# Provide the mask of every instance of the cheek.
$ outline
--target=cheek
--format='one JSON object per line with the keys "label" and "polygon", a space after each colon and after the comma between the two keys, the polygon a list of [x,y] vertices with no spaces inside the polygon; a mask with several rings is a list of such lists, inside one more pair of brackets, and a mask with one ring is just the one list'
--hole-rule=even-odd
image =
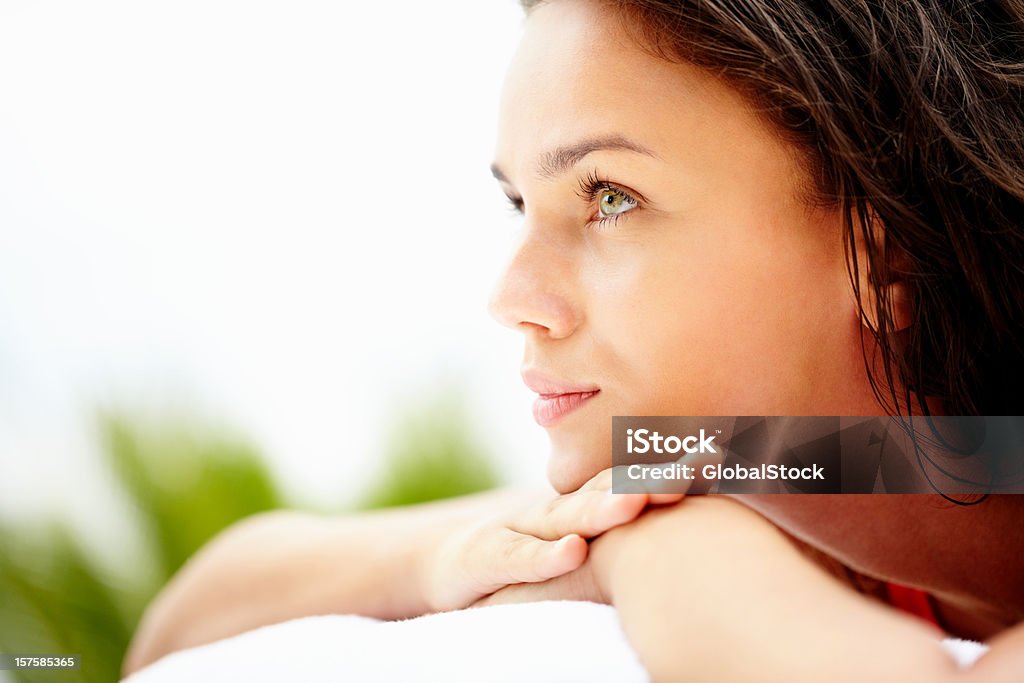
{"label": "cheek", "polygon": [[732,238],[696,247],[678,240],[639,250],[619,262],[612,275],[594,279],[595,297],[587,315],[599,347],[603,373],[614,380],[619,414],[803,414],[824,377],[835,380],[829,367],[853,342],[845,274],[834,244],[813,237],[799,238],[803,233],[758,223],[734,224],[731,235],[724,230],[714,232]]}

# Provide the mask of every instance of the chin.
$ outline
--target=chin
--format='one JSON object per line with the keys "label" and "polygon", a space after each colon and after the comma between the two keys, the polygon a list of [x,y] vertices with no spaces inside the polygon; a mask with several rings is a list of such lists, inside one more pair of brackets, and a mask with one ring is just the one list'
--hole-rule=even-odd
{"label": "chin", "polygon": [[571,473],[567,473],[565,468],[558,465],[553,458],[548,462],[547,477],[549,482],[558,494],[565,494],[578,489],[583,483],[576,483],[576,478],[571,476]]}
{"label": "chin", "polygon": [[569,415],[570,418],[587,417],[582,421],[577,420],[572,423],[560,424],[548,429],[550,448],[547,470],[547,480],[558,493],[563,494],[578,490],[584,484],[600,472],[612,466],[612,456],[611,429],[602,429],[612,421],[599,412],[592,415]]}
{"label": "chin", "polygon": [[586,455],[575,449],[553,444],[547,465],[547,478],[552,487],[560,494],[568,493],[576,490],[604,468],[610,467],[610,463],[604,466],[589,466]]}

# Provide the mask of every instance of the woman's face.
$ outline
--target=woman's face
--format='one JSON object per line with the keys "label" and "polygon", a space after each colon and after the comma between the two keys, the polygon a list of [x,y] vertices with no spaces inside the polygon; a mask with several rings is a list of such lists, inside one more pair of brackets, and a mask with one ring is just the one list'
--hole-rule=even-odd
{"label": "woman's face", "polygon": [[524,377],[538,394],[569,393],[560,399],[542,400],[534,412],[551,437],[548,478],[558,491],[571,491],[611,463],[611,417],[617,415],[852,415],[879,413],[867,379],[860,345],[862,328],[845,267],[838,211],[810,208],[799,200],[805,172],[794,154],[731,88],[696,68],[656,59],[629,41],[615,14],[588,0],[555,0],[533,9],[504,87],[494,171],[505,193],[521,204],[524,215],[516,248],[494,292],[490,308],[497,319],[525,334]]}

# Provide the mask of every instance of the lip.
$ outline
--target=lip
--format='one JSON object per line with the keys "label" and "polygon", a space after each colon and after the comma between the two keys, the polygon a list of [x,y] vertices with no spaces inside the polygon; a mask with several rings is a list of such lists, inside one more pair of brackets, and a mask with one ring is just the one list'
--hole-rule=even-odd
{"label": "lip", "polygon": [[577,384],[551,378],[534,370],[524,370],[521,374],[525,384],[538,395],[533,405],[533,415],[536,422],[543,427],[552,426],[565,416],[577,409],[586,401],[600,392],[600,388],[593,385]]}

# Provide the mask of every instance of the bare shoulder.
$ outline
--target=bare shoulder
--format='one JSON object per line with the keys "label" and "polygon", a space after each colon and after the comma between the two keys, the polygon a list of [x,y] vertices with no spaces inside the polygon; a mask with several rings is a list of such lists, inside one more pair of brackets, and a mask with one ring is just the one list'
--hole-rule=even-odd
{"label": "bare shoulder", "polygon": [[805,546],[808,553],[829,556],[865,581],[864,585],[892,582],[923,588],[943,608],[945,625],[966,637],[982,638],[1024,618],[1024,555],[1007,539],[1016,537],[1024,520],[1024,496],[992,495],[973,505],[958,504],[939,495],[735,495],[735,500],[757,511]]}
{"label": "bare shoulder", "polygon": [[709,550],[717,545],[734,543],[741,539],[746,542],[765,543],[786,542],[787,535],[754,510],[727,497],[718,495],[698,495],[687,497],[679,503],[652,508],[631,524],[613,530],[605,535],[614,534],[629,537],[647,546],[672,543],[685,543]]}
{"label": "bare shoulder", "polygon": [[653,509],[637,522],[637,530],[644,532],[642,540],[647,545],[662,543],[685,542],[694,550],[714,552],[715,547],[736,543],[755,544],[765,548],[777,548],[784,552],[795,551],[846,587],[872,598],[882,599],[885,591],[884,581],[857,571],[826,550],[792,533],[751,506],[731,496],[717,495],[689,496],[679,504]]}

